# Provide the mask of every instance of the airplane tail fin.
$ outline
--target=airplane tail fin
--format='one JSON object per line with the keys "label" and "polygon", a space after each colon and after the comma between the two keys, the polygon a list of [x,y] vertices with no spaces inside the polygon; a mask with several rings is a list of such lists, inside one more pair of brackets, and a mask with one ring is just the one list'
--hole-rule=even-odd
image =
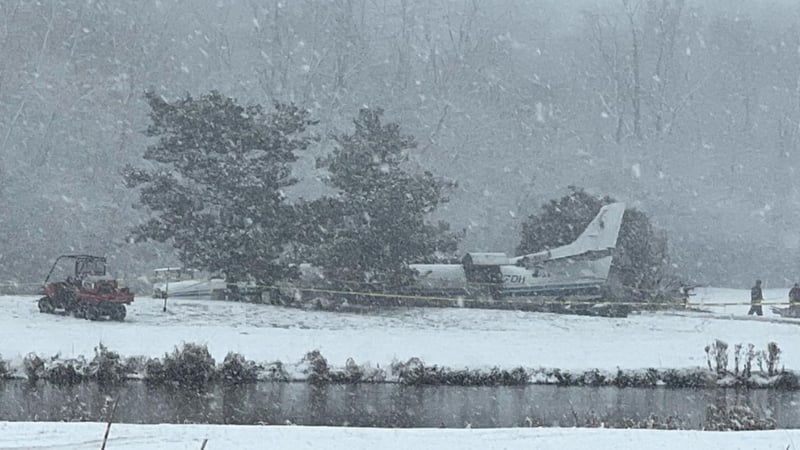
{"label": "airplane tail fin", "polygon": [[589,252],[597,252],[612,249],[616,247],[618,237],[625,209],[625,203],[614,203],[605,206],[599,211],[597,216],[590,223],[584,231],[573,243],[551,250],[551,259],[569,256],[578,255]]}
{"label": "airplane tail fin", "polygon": [[569,244],[549,250],[513,258],[512,262],[516,263],[524,260],[535,261],[553,260],[570,257],[575,257],[591,253],[608,252],[616,247],[625,207],[624,203],[619,202],[607,205],[601,208],[597,215],[575,241]]}

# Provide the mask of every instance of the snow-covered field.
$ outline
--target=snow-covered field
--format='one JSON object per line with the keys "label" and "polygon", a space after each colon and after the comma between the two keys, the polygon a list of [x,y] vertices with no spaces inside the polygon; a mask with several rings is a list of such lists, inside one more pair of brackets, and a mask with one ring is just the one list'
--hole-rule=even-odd
{"label": "snow-covered field", "polygon": [[[713,432],[555,428],[480,429],[379,429],[277,426],[152,425],[113,424],[107,448],[111,450],[137,450],[200,449],[204,439],[208,439],[206,450],[274,449],[381,450],[409,449],[494,449],[519,450],[542,449],[578,450],[592,449],[641,450],[668,450],[683,449],[722,450],[755,449],[794,450],[800,443],[800,430],[788,430],[745,432]],[[0,449],[96,449],[100,447],[106,424],[96,423],[0,423]]]}
{"label": "snow-covered field", "polygon": [[[764,318],[747,317],[749,291],[705,288],[692,297],[692,303],[712,309],[712,313],[679,312],[657,312],[633,314],[626,318],[605,318],[494,310],[419,308],[386,310],[380,313],[362,314],[309,311],[264,305],[203,300],[169,300],[167,313],[162,312],[162,300],[139,298],[131,305],[126,322],[92,322],[71,317],[38,313],[35,297],[0,296],[0,356],[18,368],[24,356],[33,351],[41,356],[71,358],[82,355],[91,359],[99,342],[124,356],[161,356],[183,342],[205,343],[218,362],[231,350],[260,362],[282,361],[287,364],[298,363],[308,351],[318,349],[333,367],[343,367],[350,356],[358,363],[387,368],[392,362],[417,357],[429,365],[436,364],[456,369],[515,368],[557,368],[566,370],[706,367],[704,347],[718,338],[731,344],[751,343],[761,350],[772,340],[783,350],[782,361],[787,369],[800,370],[800,319],[775,322],[767,304]],[[787,296],[785,290],[765,291],[768,300],[783,301]]]}
{"label": "snow-covered field", "polygon": [[[399,309],[366,315],[305,311],[271,306],[203,300],[170,300],[167,313],[161,312],[162,301],[146,298],[136,299],[125,322],[89,322],[71,317],[39,314],[34,297],[0,296],[0,355],[16,366],[29,351],[43,356],[92,357],[96,345],[101,342],[123,355],[161,356],[183,342],[206,343],[218,362],[232,349],[256,361],[298,362],[307,351],[319,349],[332,366],[344,366],[347,358],[381,367],[413,357],[454,368],[543,367],[577,370],[598,368],[602,370],[706,366],[704,347],[717,338],[731,343],[752,343],[762,349],[772,340],[783,348],[782,361],[787,369],[800,370],[800,320],[769,321],[774,318],[765,303],[765,318],[746,318],[749,294],[746,290],[700,288],[691,300],[693,305],[706,307],[712,312],[646,313],[615,319],[505,311],[458,309]],[[331,449],[460,448],[663,449],[686,448],[717,449],[795,449],[800,442],[800,430],[720,433],[716,432],[545,428],[480,430],[424,429],[400,430],[278,426],[150,425],[114,424],[108,449],[196,449],[207,438],[207,450],[251,448],[322,448]],[[97,423],[0,423],[0,449],[59,448],[83,449],[98,448],[106,425]],[[764,291],[768,301],[785,302],[786,290]]]}

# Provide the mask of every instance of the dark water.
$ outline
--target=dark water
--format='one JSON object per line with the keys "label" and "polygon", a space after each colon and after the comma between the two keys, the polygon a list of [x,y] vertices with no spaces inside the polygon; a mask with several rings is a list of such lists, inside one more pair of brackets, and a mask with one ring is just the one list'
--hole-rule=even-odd
{"label": "dark water", "polygon": [[119,398],[114,422],[136,423],[282,424],[383,427],[499,427],[514,427],[530,425],[555,426],[580,426],[601,421],[607,424],[617,424],[629,419],[640,420],[653,415],[663,418],[673,417],[685,428],[702,428],[711,407],[723,408],[746,404],[760,417],[774,418],[779,428],[800,428],[800,393],[769,390],[749,390],[634,389],[540,386],[494,387],[405,386],[390,384],[371,384],[315,386],[303,383],[262,383],[231,387],[215,386],[201,392],[169,387],[155,387],[135,382],[121,387],[107,388],[89,383],[68,387],[59,387],[41,383],[32,385],[20,380],[0,382],[0,421],[103,421],[107,417],[109,398]]}

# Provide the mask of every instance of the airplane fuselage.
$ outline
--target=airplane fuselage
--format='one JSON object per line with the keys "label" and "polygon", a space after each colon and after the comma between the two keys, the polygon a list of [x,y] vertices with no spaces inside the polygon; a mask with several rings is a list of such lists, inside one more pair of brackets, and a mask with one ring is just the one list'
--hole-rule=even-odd
{"label": "airplane fuselage", "polygon": [[[411,264],[411,268],[417,271],[416,283],[408,290],[420,295],[467,296],[491,296],[496,299],[505,298],[568,299],[585,299],[598,297],[605,286],[607,280],[601,266],[610,265],[611,257],[607,256],[604,261],[572,261],[561,264],[543,264],[539,267],[529,268],[512,265],[482,266],[478,272],[461,264]],[[590,270],[592,266],[601,267],[599,272]]]}
{"label": "airplane fuselage", "polygon": [[[606,292],[608,277],[625,207],[621,202],[604,206],[576,240],[566,245],[529,254],[510,258],[504,253],[471,252],[466,254],[460,264],[409,264],[416,274],[411,285],[392,293],[382,292],[369,301],[398,305],[426,305],[449,304],[453,301],[470,300],[469,304],[490,307],[498,307],[515,303],[526,303],[552,300],[563,301],[599,299]],[[307,285],[312,287],[321,280],[310,265],[299,265]],[[355,295],[352,301],[361,301]],[[318,291],[308,295],[321,295]]]}

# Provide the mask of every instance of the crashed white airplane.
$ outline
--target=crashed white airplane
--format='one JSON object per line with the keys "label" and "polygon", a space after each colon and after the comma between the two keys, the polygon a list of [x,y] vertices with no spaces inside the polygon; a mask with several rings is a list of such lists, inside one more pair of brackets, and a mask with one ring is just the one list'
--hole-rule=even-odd
{"label": "crashed white airplane", "polygon": [[534,298],[545,300],[565,299],[582,300],[598,297],[606,285],[625,207],[624,203],[613,203],[603,207],[581,235],[573,242],[567,245],[526,255],[510,258],[503,253],[468,253],[461,264],[413,264],[409,266],[419,273],[415,288],[418,292],[433,295],[452,296],[469,295],[477,290],[488,291],[495,300],[517,297]]}
{"label": "crashed white airplane", "polygon": [[573,242],[567,245],[522,256],[510,257],[503,253],[467,253],[460,264],[410,264],[417,273],[415,283],[395,295],[381,294],[350,295],[344,303],[335,300],[336,295],[324,295],[314,289],[323,279],[321,271],[307,264],[300,265],[301,281],[290,296],[307,306],[338,309],[344,304],[351,307],[356,305],[377,306],[458,306],[488,308],[501,308],[594,315],[621,316],[627,315],[627,308],[617,304],[607,303],[608,277],[625,208],[624,203],[613,203],[603,207],[581,235]]}

